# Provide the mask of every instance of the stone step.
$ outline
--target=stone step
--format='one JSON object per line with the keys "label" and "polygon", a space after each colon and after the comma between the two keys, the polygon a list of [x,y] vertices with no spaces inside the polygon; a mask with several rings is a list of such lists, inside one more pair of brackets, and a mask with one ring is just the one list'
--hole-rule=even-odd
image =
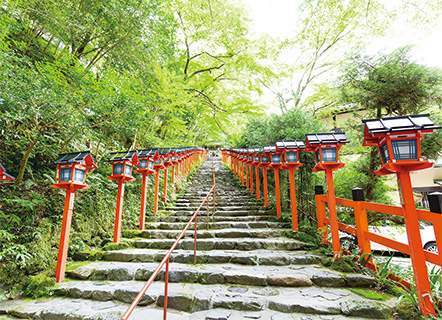
{"label": "stone step", "polygon": [[[169,272],[169,282],[174,283],[230,284],[256,286],[279,287],[310,287],[314,285],[318,287],[337,288],[351,287],[355,288],[370,288],[376,285],[375,277],[358,274],[346,274],[324,269],[318,265],[263,266],[242,266],[229,264],[207,265],[199,265],[175,263],[171,262]],[[158,263],[112,262],[93,262],[68,271],[67,275],[72,279],[95,281],[127,281],[134,280],[147,281],[158,266]],[[165,281],[164,267],[157,276],[156,281]]]}
{"label": "stone step", "polygon": [[[239,206],[248,207],[265,208],[262,204],[250,201],[227,200],[216,200],[216,206]],[[175,201],[175,206],[180,207],[189,207],[189,206],[193,207],[201,205],[201,201],[191,201],[193,202],[188,201],[184,202],[180,201],[182,199],[179,199]],[[213,199],[209,199],[209,203],[213,204]]]}
{"label": "stone step", "polygon": [[[209,220],[215,222],[230,221],[252,222],[257,221],[267,221],[276,218],[276,214],[274,215],[263,215],[255,216],[257,215],[239,216],[211,216]],[[167,216],[151,216],[147,218],[149,222],[161,222],[159,221],[168,222],[188,222],[191,216],[183,216],[169,215]],[[204,219],[204,215],[201,215],[202,219]]]}
{"label": "stone step", "polygon": [[[281,238],[275,238],[270,238],[261,239],[253,238],[242,238],[239,242],[235,239],[211,238],[197,238],[197,250],[236,250],[247,251],[263,249],[268,250],[280,250],[291,251],[305,249],[305,243],[293,239]],[[132,245],[136,248],[163,249],[169,249],[175,241],[175,239],[137,239],[132,241]],[[189,250],[194,248],[194,239],[182,239],[175,248]]]}
{"label": "stone step", "polygon": [[[228,285],[208,285],[181,283],[169,283],[168,294],[168,309],[187,312],[196,312],[207,311],[219,308],[244,312],[271,310],[280,313],[291,313],[295,312],[313,315],[329,315],[333,316],[352,315],[374,319],[386,319],[392,315],[391,306],[395,301],[381,303],[363,299],[359,296],[345,289],[309,287],[305,288],[267,287]],[[64,295],[76,299],[87,299],[112,302],[112,306],[117,302],[129,304],[142,288],[144,282],[138,281],[115,282],[69,281],[59,285],[55,294]],[[141,300],[141,306],[163,306],[164,298],[164,283],[154,281]],[[153,319],[149,314],[149,319]]]}
{"label": "stone step", "polygon": [[[244,206],[240,204],[236,205],[231,204],[229,205],[216,205],[215,203],[216,210],[219,211],[247,211],[251,212],[260,211],[269,211],[272,209],[268,208],[264,208],[260,206],[256,205],[248,206]],[[167,208],[164,210],[171,211],[196,211],[199,207],[201,203],[198,205],[191,205],[185,206],[187,205],[165,207]],[[209,208],[212,209],[213,207],[213,202],[209,202]],[[202,207],[203,209],[207,207],[207,203],[205,203]]]}
{"label": "stone step", "polygon": [[[251,250],[247,251],[237,250],[213,250],[207,251],[201,250],[197,250],[196,255],[196,262],[200,264],[224,264],[229,263],[254,266],[259,265],[281,266],[286,265],[305,265],[319,263],[321,258],[317,255],[309,254],[303,251],[291,251],[291,252],[261,249],[263,250]],[[106,261],[129,262],[159,262],[163,259],[169,248],[163,249],[135,249],[115,250],[109,251],[103,254],[102,259]],[[180,263],[194,263],[194,258],[193,243],[191,247],[184,249],[177,249],[173,251],[170,257],[170,261]],[[78,259],[86,260],[90,257],[87,252],[77,254]]]}
{"label": "stone step", "polygon": [[[8,320],[19,319],[10,315],[18,313],[16,309],[20,309],[20,314],[22,319],[30,319],[32,318],[46,320],[68,320],[77,319],[100,320],[104,319],[111,320],[119,320],[128,307],[128,303],[123,303],[116,300],[108,301],[98,301],[82,299],[53,298],[34,301],[10,301],[0,302],[0,312],[8,313],[9,317],[0,315],[0,319]],[[299,313],[283,313],[267,309],[260,311],[239,311],[230,309],[218,308],[210,309],[212,310],[189,313],[172,309],[168,309],[167,316],[167,320],[248,320],[252,319],[269,320],[359,320],[367,318],[355,317],[342,315],[317,315],[310,313],[307,315]],[[146,320],[146,315],[150,315],[148,319],[162,319],[163,315],[163,309],[158,307],[156,303],[149,306],[136,307],[130,318],[132,320]],[[358,314],[357,310],[353,306],[347,307],[348,303],[346,303],[344,311],[349,314]],[[372,312],[372,308],[378,309],[376,305],[367,304],[362,313]],[[360,304],[357,299],[353,301]]]}
{"label": "stone step", "polygon": [[[238,222],[234,221],[230,222],[213,222],[209,217],[209,222],[208,229],[219,229],[242,228],[246,229],[267,228],[279,228],[280,224],[276,222],[259,221],[257,222]],[[152,222],[150,223],[146,223],[146,229],[176,230],[183,230],[187,223],[185,222],[180,223],[180,222]],[[207,228],[207,220],[203,219],[202,220],[198,219],[198,230],[203,230]],[[192,224],[193,229],[194,224]]]}
{"label": "stone step", "polygon": [[[120,302],[116,300],[98,301],[82,299],[60,298],[49,298],[51,299],[29,300],[12,300],[0,302],[0,313],[8,314],[12,318],[2,318],[5,319],[28,319],[51,320],[70,320],[77,319],[100,320],[120,320],[122,316],[128,308],[128,304]],[[148,307],[137,307],[130,318],[132,320],[146,320],[146,315],[150,315],[148,319],[163,319],[163,308],[156,307],[156,304]],[[167,320],[189,320],[194,319],[192,314],[187,313],[170,309],[167,315]],[[204,317],[199,319],[205,319]]]}
{"label": "stone step", "polygon": [[[279,237],[283,236],[286,231],[285,229],[253,229],[233,228],[228,229],[210,230],[201,229],[197,230],[197,238],[203,239],[208,238],[232,238],[236,239],[241,238],[262,238]],[[152,229],[140,232],[139,236],[143,238],[154,239],[177,239],[180,234],[181,234],[181,230],[162,230]],[[193,238],[195,234],[193,225],[184,233],[184,238]]]}
{"label": "stone step", "polygon": [[[253,210],[255,211],[250,210],[246,210],[224,211],[220,211],[216,210],[214,214],[210,207],[209,208],[209,209],[210,215],[217,216],[239,216],[258,215],[270,215],[268,214],[272,212],[268,210]],[[172,215],[187,216],[190,218],[196,211],[197,210],[182,209],[184,210],[175,210],[159,211],[159,214],[168,215]],[[207,215],[207,209],[203,207],[198,215],[198,216],[202,216]],[[276,212],[275,215],[276,217]]]}

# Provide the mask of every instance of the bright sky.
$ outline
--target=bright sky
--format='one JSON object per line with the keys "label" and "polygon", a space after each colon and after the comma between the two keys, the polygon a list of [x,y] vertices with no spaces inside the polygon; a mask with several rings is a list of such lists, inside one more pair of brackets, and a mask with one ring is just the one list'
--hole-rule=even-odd
{"label": "bright sky", "polygon": [[[396,21],[392,29],[394,35],[374,41],[368,48],[367,46],[365,53],[370,55],[374,55],[379,52],[388,53],[404,45],[413,45],[412,54],[416,62],[429,66],[442,68],[442,21],[425,32],[410,28],[400,21]],[[284,38],[293,36],[295,33],[295,27],[298,7],[301,2],[300,0],[243,0],[250,10],[250,17],[252,20],[252,32],[258,35],[264,33],[274,37]],[[269,92],[265,92],[264,96],[260,97],[261,102],[268,106],[267,113],[281,113],[280,109],[274,101],[275,96]],[[288,53],[281,56],[289,63],[293,54]],[[386,0],[385,5],[392,4],[391,0]]]}
{"label": "bright sky", "polygon": [[[416,60],[420,63],[430,66],[436,66],[442,68],[442,20],[440,23],[424,33],[416,30],[404,28],[404,26],[398,21],[394,29],[395,35],[392,37],[381,39],[374,42],[368,49],[368,54],[374,54],[379,51],[389,52],[399,47],[407,44],[411,44],[415,46],[412,52]],[[297,8],[301,1],[294,0],[243,0],[250,9],[250,18],[253,20],[252,29],[256,34],[266,33],[273,37],[287,37],[294,34],[295,30],[295,21],[297,13]]]}

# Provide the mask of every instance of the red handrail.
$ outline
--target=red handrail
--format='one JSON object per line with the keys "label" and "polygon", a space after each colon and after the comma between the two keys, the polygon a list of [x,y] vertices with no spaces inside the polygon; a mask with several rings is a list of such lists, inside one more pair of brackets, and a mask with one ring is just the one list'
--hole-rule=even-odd
{"label": "red handrail", "polygon": [[169,259],[171,254],[178,244],[190,226],[195,219],[194,249],[194,264],[196,264],[196,251],[197,229],[197,216],[203,205],[207,200],[207,229],[209,229],[209,196],[213,191],[214,207],[214,213],[215,211],[215,178],[213,164],[213,158],[212,160],[213,182],[212,187],[200,205],[176,240],[146,283],[141,290],[120,320],[127,320],[134,310],[162,268],[166,264],[165,282],[164,301],[163,307],[164,309],[163,319],[165,320],[167,317],[167,299],[168,287],[169,265]]}

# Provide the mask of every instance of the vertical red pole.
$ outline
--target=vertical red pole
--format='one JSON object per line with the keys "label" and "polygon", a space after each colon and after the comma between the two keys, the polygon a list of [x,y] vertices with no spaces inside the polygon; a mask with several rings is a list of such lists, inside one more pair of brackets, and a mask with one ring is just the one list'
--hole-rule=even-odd
{"label": "vertical red pole", "polygon": [[355,220],[356,226],[356,233],[358,244],[360,251],[361,255],[364,254],[369,255],[371,252],[371,245],[370,240],[366,239],[365,234],[369,231],[368,226],[368,222],[366,209],[362,209],[363,199],[363,190],[359,188],[356,188],[352,190]]}
{"label": "vertical red pole", "polygon": [[259,168],[257,165],[255,169],[256,173],[256,188],[257,200],[260,200],[260,191],[259,174]]}
{"label": "vertical red pole", "polygon": [[252,196],[254,192],[254,188],[253,181],[254,180],[253,173],[253,167],[250,163],[250,182],[251,192]]}
{"label": "vertical red pole", "polygon": [[293,229],[294,231],[298,231],[298,227],[297,208],[296,194],[295,185],[294,170],[295,169],[291,168],[289,169],[290,189],[291,203],[292,223]]}
{"label": "vertical red pole", "polygon": [[243,187],[245,184],[244,178],[245,174],[244,167],[244,162],[241,161],[240,163],[241,169],[241,180]]}
{"label": "vertical red pole", "polygon": [[318,184],[315,188],[315,196],[316,206],[318,225],[318,229],[322,239],[322,243],[327,243],[328,241],[328,230],[326,225],[325,222],[326,215],[325,204],[321,199],[325,197],[324,195],[323,186]]}
{"label": "vertical red pole", "polygon": [[57,261],[56,272],[55,279],[56,277],[56,282],[63,282],[65,273],[67,255],[69,243],[69,239],[73,208],[73,206],[75,195],[75,189],[67,188],[66,192],[61,231]]}
{"label": "vertical red pole", "polygon": [[249,174],[248,165],[249,164],[245,163],[246,177],[246,188],[249,189]]}
{"label": "vertical red pole", "polygon": [[144,230],[145,224],[145,215],[146,207],[147,187],[147,173],[143,173],[142,178],[142,182],[141,199],[140,218],[139,226],[139,230]]}
{"label": "vertical red pole", "polygon": [[165,167],[164,172],[163,189],[163,203],[166,203],[167,193],[167,185],[168,171],[168,167]]}
{"label": "vertical red pole", "polygon": [[411,258],[415,281],[420,310],[423,315],[435,315],[435,310],[431,300],[431,289],[428,277],[425,255],[422,245],[418,218],[414,200],[411,182],[409,172],[398,172],[397,174],[402,187],[403,197],[403,210],[405,223],[409,246],[411,251]]}
{"label": "vertical red pole", "polygon": [[267,207],[269,206],[268,199],[268,194],[267,177],[267,168],[265,167],[263,167],[263,187],[264,195],[265,205],[263,206]]}
{"label": "vertical red pole", "polygon": [[333,170],[326,170],[327,182],[327,188],[328,188],[327,192],[329,211],[329,217],[331,229],[332,239],[332,243],[334,258],[340,258],[341,254],[341,251],[339,235],[339,229],[337,213],[336,208],[336,202],[334,190],[333,174]]}
{"label": "vertical red pole", "polygon": [[124,193],[124,179],[120,179],[118,182],[118,192],[117,196],[116,213],[115,218],[114,235],[113,242],[115,243],[119,243],[120,239],[121,230],[122,216],[122,212]]}
{"label": "vertical red pole", "polygon": [[276,205],[277,207],[277,218],[281,218],[281,211],[280,194],[279,175],[279,170],[278,168],[274,168],[275,184]]}
{"label": "vertical red pole", "polygon": [[154,196],[154,204],[153,213],[156,214],[158,210],[158,200],[159,182],[159,169],[156,169],[155,178]]}
{"label": "vertical red pole", "polygon": [[172,165],[172,173],[171,184],[172,196],[174,196],[175,192],[175,165]]}
{"label": "vertical red pole", "polygon": [[169,272],[169,257],[166,262],[165,279],[165,290],[164,297],[163,316],[163,320],[166,320],[167,318],[167,309],[168,291]]}

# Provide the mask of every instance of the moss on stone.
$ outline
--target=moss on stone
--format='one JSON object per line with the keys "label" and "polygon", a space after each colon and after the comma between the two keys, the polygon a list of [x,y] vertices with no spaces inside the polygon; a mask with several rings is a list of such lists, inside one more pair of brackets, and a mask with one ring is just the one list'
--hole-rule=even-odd
{"label": "moss on stone", "polygon": [[134,238],[141,237],[143,230],[123,230],[122,232],[122,236],[126,238]]}
{"label": "moss on stone", "polygon": [[331,265],[328,267],[332,269],[340,272],[353,273],[356,271],[357,271],[355,265],[350,260],[344,259],[333,259]]}
{"label": "moss on stone", "polygon": [[396,311],[400,318],[404,320],[413,320],[424,319],[422,315],[420,313],[417,307],[411,303],[408,299],[402,299],[397,307],[396,306]]}
{"label": "moss on stone", "polygon": [[71,271],[76,269],[82,266],[90,264],[93,261],[77,261],[75,262],[69,263],[66,267],[66,271]]}
{"label": "moss on stone", "polygon": [[382,301],[386,301],[391,299],[393,297],[387,294],[382,294],[376,291],[368,289],[360,288],[351,288],[350,291],[362,297],[373,300]]}
{"label": "moss on stone", "polygon": [[131,247],[131,243],[123,240],[118,243],[109,243],[105,245],[104,244],[103,250],[106,251],[117,250],[126,249]]}

